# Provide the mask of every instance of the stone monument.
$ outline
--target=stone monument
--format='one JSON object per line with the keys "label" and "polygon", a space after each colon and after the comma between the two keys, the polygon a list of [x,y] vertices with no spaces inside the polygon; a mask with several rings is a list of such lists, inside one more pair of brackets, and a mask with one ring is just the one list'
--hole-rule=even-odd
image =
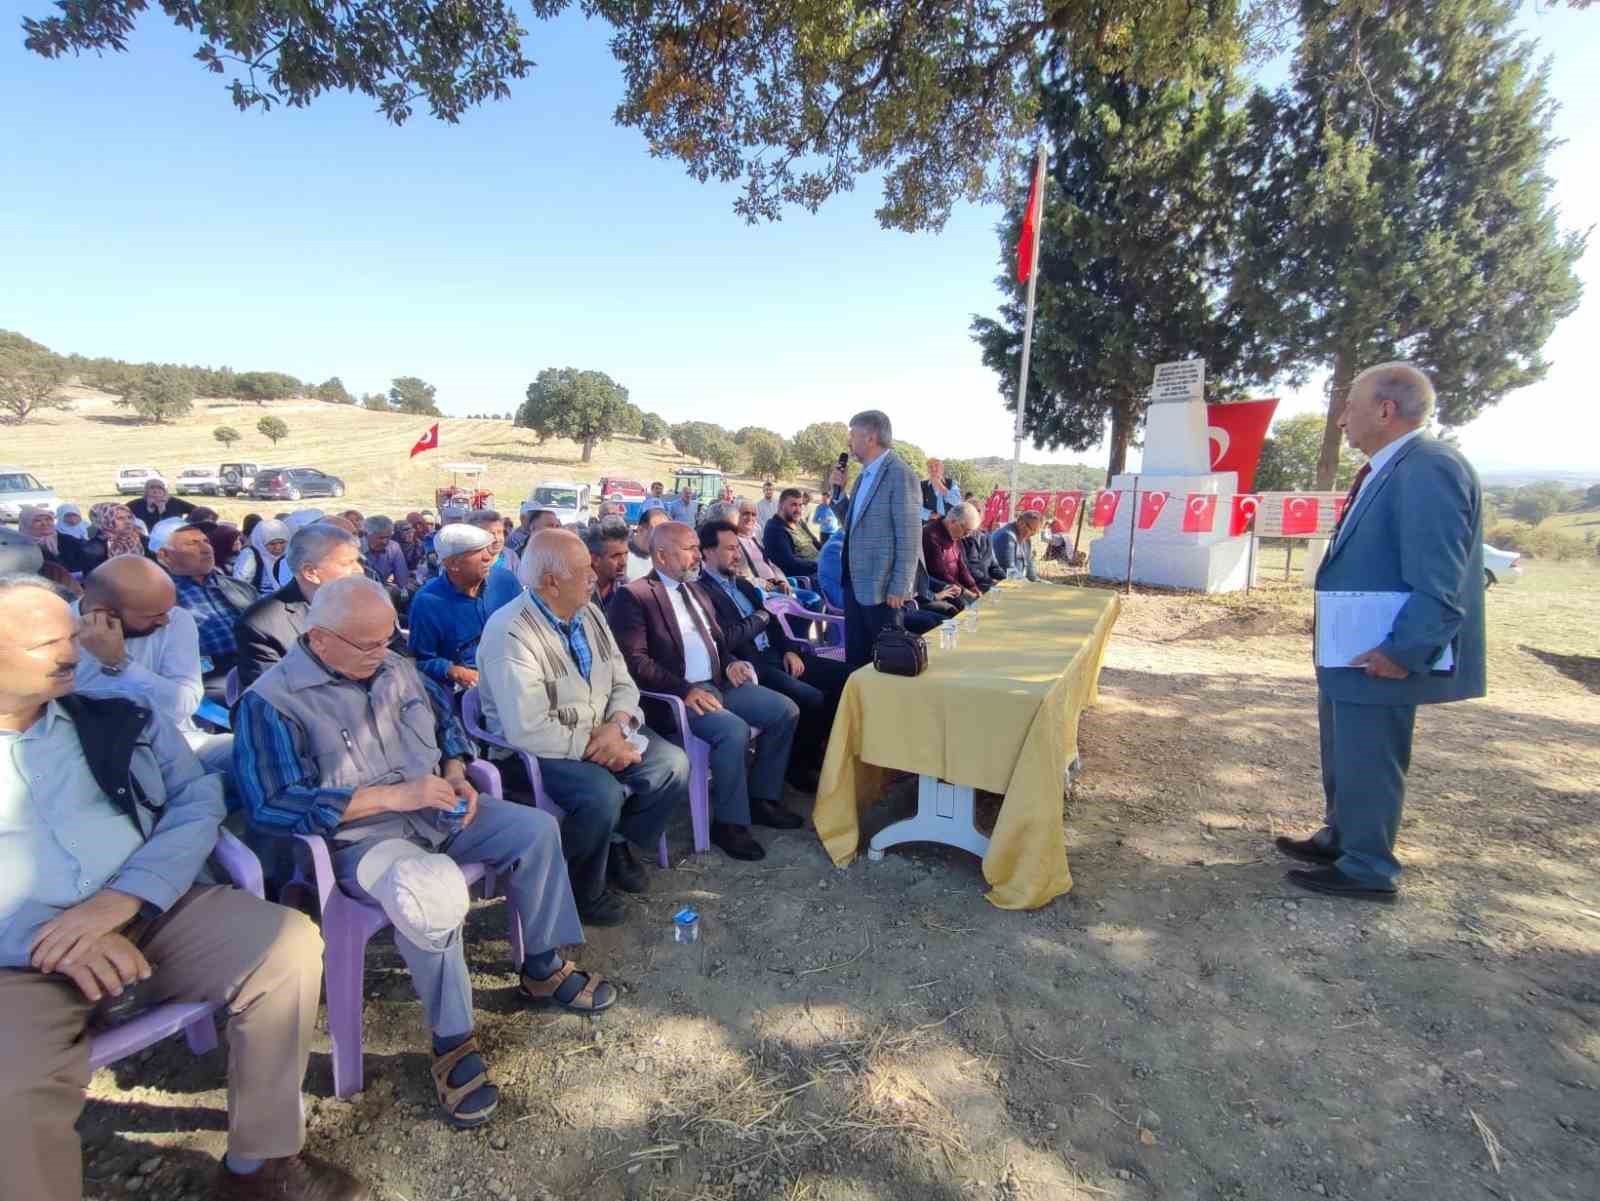
{"label": "stone monument", "polygon": [[[1147,415],[1142,471],[1114,476],[1108,488],[1120,494],[1114,521],[1090,547],[1090,573],[1096,577],[1120,580],[1128,575],[1130,538],[1132,542],[1132,579],[1140,583],[1208,592],[1236,591],[1246,587],[1248,538],[1229,537],[1228,529],[1237,482],[1236,472],[1211,472],[1211,440],[1204,397],[1204,360],[1194,359],[1157,365]],[[1185,506],[1191,494],[1218,497],[1210,532],[1183,531]],[[1150,529],[1135,529],[1146,495],[1167,494]]]}

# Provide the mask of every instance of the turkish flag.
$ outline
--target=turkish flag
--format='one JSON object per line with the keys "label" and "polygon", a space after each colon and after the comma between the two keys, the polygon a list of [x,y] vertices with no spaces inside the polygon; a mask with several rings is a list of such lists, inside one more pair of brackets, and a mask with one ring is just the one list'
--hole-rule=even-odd
{"label": "turkish flag", "polygon": [[1090,524],[1096,528],[1109,527],[1115,519],[1120,496],[1120,492],[1109,490],[1102,490],[1096,497],[1090,518]]}
{"label": "turkish flag", "polygon": [[1061,524],[1063,529],[1070,528],[1077,518],[1078,513],[1081,508],[1085,494],[1081,491],[1056,493],[1055,514],[1055,520]]}
{"label": "turkish flag", "polygon": [[1203,532],[1210,533],[1214,527],[1218,497],[1214,494],[1198,494],[1190,493],[1186,499],[1182,530],[1189,533]]}
{"label": "turkish flag", "polygon": [[1051,493],[1047,491],[1032,491],[1022,493],[1019,502],[1019,512],[1026,510],[1033,510],[1038,512],[1042,515],[1048,512]]}
{"label": "turkish flag", "polygon": [[1333,514],[1335,527],[1337,527],[1342,520],[1343,513],[1349,502],[1349,496],[1347,494],[1335,498],[1333,502],[1334,507]]}
{"label": "turkish flag", "polygon": [[1169,496],[1166,491],[1152,491],[1142,494],[1138,519],[1138,525],[1140,529],[1147,530],[1153,527],[1158,519]]}
{"label": "turkish flag", "polygon": [[1031,184],[1017,249],[1017,272],[1019,282],[1026,283],[1031,275],[1036,255],[1036,244],[1042,219],[1042,195],[1045,163],[1042,156],[1038,158]]}
{"label": "turkish flag", "polygon": [[1316,496],[1288,496],[1283,499],[1282,522],[1282,532],[1284,536],[1301,536],[1315,533],[1318,524],[1320,504]]}
{"label": "turkish flag", "polygon": [[1243,534],[1250,530],[1262,498],[1259,494],[1236,494],[1232,499],[1232,508],[1230,518],[1229,535],[1235,537]]}
{"label": "turkish flag", "polygon": [[1009,491],[995,489],[986,500],[982,521],[984,529],[993,529],[1006,522],[1009,517]]}
{"label": "turkish flag", "polygon": [[1242,492],[1252,489],[1260,455],[1278,400],[1274,398],[1260,401],[1207,404],[1207,415],[1211,448],[1211,471],[1232,471],[1237,473],[1237,486]]}
{"label": "turkish flag", "polygon": [[439,448],[439,426],[436,422],[429,429],[411,448],[410,457],[414,457],[419,453]]}

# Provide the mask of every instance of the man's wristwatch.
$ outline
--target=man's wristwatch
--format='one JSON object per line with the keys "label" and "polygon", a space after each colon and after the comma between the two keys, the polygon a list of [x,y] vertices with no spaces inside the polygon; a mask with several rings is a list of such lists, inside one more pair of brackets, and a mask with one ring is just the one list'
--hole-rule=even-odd
{"label": "man's wristwatch", "polygon": [[101,668],[104,673],[111,676],[119,676],[126,668],[129,664],[129,658],[125,653],[122,660],[117,664],[102,663]]}

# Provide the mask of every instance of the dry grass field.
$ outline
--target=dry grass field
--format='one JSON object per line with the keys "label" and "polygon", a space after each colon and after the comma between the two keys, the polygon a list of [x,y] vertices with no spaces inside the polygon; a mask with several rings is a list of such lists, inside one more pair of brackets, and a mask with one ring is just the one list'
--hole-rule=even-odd
{"label": "dry grass field", "polygon": [[[447,418],[440,420],[440,449],[408,459],[410,448],[434,420],[309,401],[272,402],[262,407],[230,401],[197,401],[195,414],[179,424],[156,426],[138,422],[101,394],[77,388],[74,409],[49,412],[18,427],[7,427],[1,459],[27,467],[61,496],[84,505],[115,498],[114,473],[122,465],[151,465],[173,477],[185,466],[244,460],[272,466],[311,465],[343,478],[349,490],[340,507],[393,514],[433,503],[434,489],[450,479],[441,466],[449,462],[477,462],[489,468],[486,480],[501,507],[515,513],[517,505],[541,479],[561,478],[593,483],[607,475],[671,483],[671,470],[685,459],[669,445],[622,437],[597,446],[592,462],[583,464],[579,445],[559,439],[540,445],[532,432],[503,422]],[[202,501],[235,521],[249,511],[281,508],[280,503],[222,499]],[[284,420],[291,434],[275,448],[254,427],[267,414]],[[217,426],[233,426],[244,437],[227,450],[211,436]],[[735,477],[735,487],[754,496],[760,481]],[[327,502],[315,499],[304,503],[325,507]]]}

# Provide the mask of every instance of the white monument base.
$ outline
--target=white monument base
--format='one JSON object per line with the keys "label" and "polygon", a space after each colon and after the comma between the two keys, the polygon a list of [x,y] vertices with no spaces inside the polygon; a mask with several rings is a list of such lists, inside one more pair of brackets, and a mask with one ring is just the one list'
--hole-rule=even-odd
{"label": "white monument base", "polygon": [[[1119,581],[1128,577],[1129,538],[1133,538],[1132,579],[1138,583],[1206,592],[1242,591],[1247,585],[1249,537],[1229,537],[1228,530],[1237,483],[1234,472],[1193,475],[1133,474],[1114,476],[1109,487],[1121,493],[1114,523],[1089,548],[1091,576]],[[1189,533],[1182,530],[1185,506],[1190,493],[1218,498],[1211,532]],[[1169,495],[1151,529],[1134,529],[1146,494],[1163,491]]]}

